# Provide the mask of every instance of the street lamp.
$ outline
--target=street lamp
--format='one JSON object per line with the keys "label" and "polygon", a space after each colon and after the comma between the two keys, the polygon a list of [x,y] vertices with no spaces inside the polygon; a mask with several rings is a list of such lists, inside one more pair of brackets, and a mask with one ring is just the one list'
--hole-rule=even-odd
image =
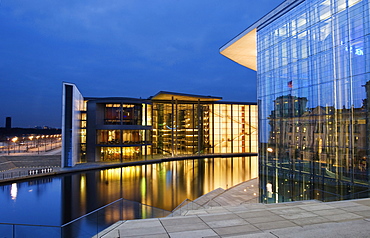
{"label": "street lamp", "polygon": [[15,154],[16,147],[16,143],[18,139],[18,137],[14,137],[14,139],[13,137],[11,141],[14,143],[14,152]]}
{"label": "street lamp", "polygon": [[39,155],[39,140],[40,136],[36,136],[37,142],[38,153]]}
{"label": "street lamp", "polygon": [[44,139],[45,137],[43,134],[42,139],[43,139],[42,142],[44,143],[45,151],[46,153],[46,139]]}

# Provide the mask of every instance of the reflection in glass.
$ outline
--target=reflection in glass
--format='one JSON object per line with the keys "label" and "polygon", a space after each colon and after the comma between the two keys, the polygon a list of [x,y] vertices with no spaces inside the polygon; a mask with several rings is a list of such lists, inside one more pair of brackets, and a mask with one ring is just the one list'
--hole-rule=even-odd
{"label": "reflection in glass", "polygon": [[369,62],[368,46],[370,29],[365,22],[369,17],[369,1],[356,0],[342,1],[315,0],[303,2],[272,23],[258,31],[258,77],[260,86],[258,90],[260,129],[260,178],[262,202],[277,202],[310,199],[317,199],[326,201],[365,197],[369,197],[369,162],[370,150],[369,135],[370,127],[369,117],[370,75],[366,62]]}

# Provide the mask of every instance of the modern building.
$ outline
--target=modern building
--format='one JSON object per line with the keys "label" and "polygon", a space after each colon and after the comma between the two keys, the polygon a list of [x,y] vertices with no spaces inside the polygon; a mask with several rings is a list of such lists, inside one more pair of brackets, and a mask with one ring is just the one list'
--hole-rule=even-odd
{"label": "modern building", "polygon": [[11,124],[12,120],[11,117],[6,117],[6,121],[5,126],[6,129],[11,129],[12,127],[12,122]]}
{"label": "modern building", "polygon": [[259,167],[261,190],[261,202],[276,202],[308,199],[335,200],[370,197],[370,177],[369,163],[370,151],[370,119],[369,115],[370,77],[370,0],[286,0],[220,49],[221,54],[250,69],[257,71],[259,120]]}
{"label": "modern building", "polygon": [[91,97],[83,97],[75,85],[70,83],[63,83],[63,127],[62,167],[69,167],[82,162],[121,162],[142,160],[183,155],[224,154],[236,153],[241,154],[256,154],[258,150],[257,143],[258,137],[257,130],[257,103],[225,102],[219,97],[205,96],[166,92],[160,92],[147,99],[143,99],[120,97],[107,97],[103,98]]}

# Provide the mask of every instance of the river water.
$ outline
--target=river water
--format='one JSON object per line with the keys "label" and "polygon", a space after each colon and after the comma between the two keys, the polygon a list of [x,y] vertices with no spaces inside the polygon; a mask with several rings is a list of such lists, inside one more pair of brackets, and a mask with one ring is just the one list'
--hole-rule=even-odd
{"label": "river water", "polygon": [[[225,189],[240,183],[257,177],[258,169],[257,157],[232,157],[230,158],[217,158],[195,159],[167,162],[162,163],[92,171],[32,180],[8,185],[0,186],[0,202],[1,206],[0,223],[30,224],[59,226],[112,202],[122,198],[166,210],[171,211],[187,198],[193,200],[211,191],[220,187]],[[125,209],[125,219],[135,219],[138,215],[135,206]],[[107,219],[117,219],[113,216]]]}

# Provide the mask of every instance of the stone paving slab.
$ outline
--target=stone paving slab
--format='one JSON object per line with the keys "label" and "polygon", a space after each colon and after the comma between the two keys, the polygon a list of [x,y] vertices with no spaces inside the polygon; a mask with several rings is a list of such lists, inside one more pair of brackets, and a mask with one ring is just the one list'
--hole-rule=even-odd
{"label": "stone paving slab", "polygon": [[191,231],[177,232],[169,233],[167,237],[180,238],[187,238],[204,237],[220,237],[211,229],[205,229],[203,230],[195,230]]}
{"label": "stone paving slab", "polygon": [[[218,200],[212,205],[202,197],[201,202],[208,205],[197,206],[195,210],[188,210],[180,216],[143,220],[127,221],[119,224],[104,236],[102,232],[98,237],[108,238],[131,237],[225,237],[269,238],[310,237],[370,237],[370,198],[332,202],[321,202],[316,200],[271,204],[251,203],[254,194],[245,195],[244,191],[248,185],[251,190],[252,181],[247,184],[238,185],[223,192],[219,190],[208,197],[213,201]],[[238,200],[229,202],[226,198]],[[247,200],[245,204],[241,199]]]}
{"label": "stone paving slab", "polygon": [[99,236],[104,238],[131,237],[226,237],[268,238],[277,237],[283,238],[298,237],[370,237],[370,199],[350,200],[352,201],[330,202],[325,203],[316,201],[308,201],[285,204],[242,204],[248,210],[242,211],[229,209],[234,206],[211,207],[202,209],[206,214],[182,216],[130,221],[124,222],[107,234]]}
{"label": "stone paving slab", "polygon": [[370,233],[369,222],[362,220],[355,221],[340,223],[326,223],[306,226],[275,230],[270,232],[276,236],[274,237],[285,238],[293,238],[297,237],[304,238],[321,237],[330,238],[345,237],[368,238]]}
{"label": "stone paving slab", "polygon": [[[219,188],[206,194],[178,209],[171,216],[180,216],[189,215],[204,214],[203,209],[214,208],[213,210],[209,210],[208,214],[209,213],[216,213],[229,211],[223,207],[228,206],[232,211],[236,207],[246,210],[244,206],[242,207],[238,205],[245,204],[253,204],[257,203],[259,193],[258,190],[258,179],[256,178],[251,180],[238,184],[226,190]],[[202,212],[196,211],[197,210],[202,210]]]}

